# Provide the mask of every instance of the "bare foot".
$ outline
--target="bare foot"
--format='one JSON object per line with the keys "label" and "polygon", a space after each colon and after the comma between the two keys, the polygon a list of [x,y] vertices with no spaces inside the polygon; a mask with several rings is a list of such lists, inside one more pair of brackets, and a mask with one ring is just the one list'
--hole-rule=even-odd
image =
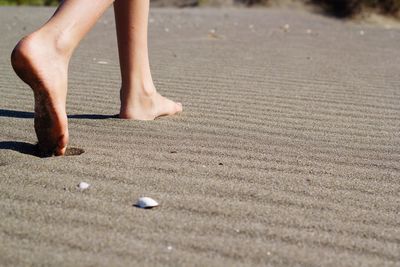
{"label": "bare foot", "polygon": [[68,63],[68,59],[60,55],[56,48],[51,46],[51,42],[46,42],[45,38],[34,33],[20,41],[14,49],[11,56],[11,63],[17,75],[33,89],[35,101],[35,117],[34,121],[36,134],[38,139],[38,146],[41,154],[46,156],[55,155],[65,155],[68,139],[68,130],[66,110],[67,77]]}
{"label": "bare foot", "polygon": [[[154,119],[162,116],[173,115],[182,112],[182,103],[177,103],[169,99],[164,97],[157,92],[154,86],[150,82],[151,86],[146,89],[141,88],[136,90],[121,90],[121,108],[120,112],[119,117],[123,119],[146,120],[154,120]],[[125,95],[125,92],[133,92],[134,95]]]}

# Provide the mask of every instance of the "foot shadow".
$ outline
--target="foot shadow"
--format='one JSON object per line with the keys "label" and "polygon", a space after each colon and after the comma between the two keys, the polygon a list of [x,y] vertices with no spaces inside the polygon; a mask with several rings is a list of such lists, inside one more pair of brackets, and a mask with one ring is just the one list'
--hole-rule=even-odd
{"label": "foot shadow", "polygon": [[0,144],[0,150],[11,150],[19,152],[23,154],[31,155],[33,156],[40,157],[37,148],[37,146],[29,143],[16,141],[1,141]]}
{"label": "foot shadow", "polygon": [[[37,145],[32,144],[24,142],[16,141],[0,141],[0,150],[4,149],[5,150],[12,150],[20,153],[37,157],[42,158],[52,157],[54,155],[46,154],[44,153],[39,150]],[[83,149],[71,147],[68,147],[64,156],[77,156],[82,154],[85,152]]]}
{"label": "foot shadow", "polygon": [[20,118],[25,118],[27,119],[34,118],[34,113],[31,112],[19,111],[14,110],[0,109],[0,117]]}
{"label": "foot shadow", "polygon": [[[34,114],[33,112],[29,112],[13,110],[4,109],[0,109],[0,117],[20,118],[27,119],[32,119],[34,118]],[[110,115],[90,114],[76,114],[72,115],[68,115],[68,118],[75,119],[91,119],[93,120],[98,119],[96,120],[105,119],[116,118],[119,116],[117,115]]]}
{"label": "foot shadow", "polygon": [[100,120],[105,119],[118,118],[118,115],[109,115],[91,114],[76,114],[74,115],[68,115],[68,118],[73,119],[85,119]]}

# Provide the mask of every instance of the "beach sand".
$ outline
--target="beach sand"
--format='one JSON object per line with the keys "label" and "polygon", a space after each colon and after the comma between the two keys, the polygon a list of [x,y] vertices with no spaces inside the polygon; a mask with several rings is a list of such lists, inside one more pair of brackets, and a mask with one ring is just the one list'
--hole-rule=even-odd
{"label": "beach sand", "polygon": [[[54,8],[1,7],[0,12],[0,266],[400,266],[400,30],[341,21],[298,11],[274,9],[189,9],[152,9],[150,21],[150,51],[153,76],[158,90],[166,96],[184,104],[184,114],[148,122],[121,120],[112,118],[119,110],[119,71],[113,15],[110,9],[81,44],[73,58],[70,67],[68,103],[70,145],[86,152],[79,156],[39,158],[31,154],[36,140],[33,127],[33,93],[13,74],[8,55],[17,41],[49,18]],[[151,197],[160,203],[159,207],[147,210],[132,207],[140,196]],[[86,191],[77,190],[76,185],[83,180],[92,186]]]}

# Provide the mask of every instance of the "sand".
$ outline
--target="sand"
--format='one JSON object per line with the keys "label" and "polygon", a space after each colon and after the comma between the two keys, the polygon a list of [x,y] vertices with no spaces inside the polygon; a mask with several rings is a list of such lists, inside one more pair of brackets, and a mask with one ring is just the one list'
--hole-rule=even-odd
{"label": "sand", "polygon": [[[113,16],[110,9],[82,43],[71,62],[68,107],[71,146],[86,151],[81,156],[38,158],[31,153],[36,140],[33,128],[33,94],[14,74],[9,63],[9,55],[17,40],[46,21],[54,9],[1,7],[0,15],[0,266],[400,266],[400,30],[340,21],[298,11],[278,10],[196,9],[190,10],[152,9],[150,23],[150,51],[153,74],[158,91],[184,104],[184,114],[149,122],[128,121],[112,118],[118,111],[120,82]],[[152,210],[136,209],[133,205],[140,196],[151,197],[161,204]],[[91,185],[90,190],[80,191],[75,187],[81,180]]]}

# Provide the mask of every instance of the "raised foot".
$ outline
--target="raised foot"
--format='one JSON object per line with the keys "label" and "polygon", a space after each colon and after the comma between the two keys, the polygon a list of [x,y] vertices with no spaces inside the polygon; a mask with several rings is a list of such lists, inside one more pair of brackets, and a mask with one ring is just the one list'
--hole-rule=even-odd
{"label": "raised foot", "polygon": [[155,91],[149,95],[141,96],[133,100],[128,104],[123,102],[121,106],[121,110],[118,118],[126,119],[141,120],[153,120],[159,117],[173,115],[182,112],[183,108],[181,103],[177,103],[169,99],[162,96]]}
{"label": "raised foot", "polygon": [[27,84],[31,87],[34,93],[35,103],[35,114],[34,118],[35,130],[38,140],[38,148],[43,155],[64,155],[66,151],[68,140],[68,131],[67,118],[65,108],[67,85],[67,75],[68,61],[60,55],[47,43],[33,34],[21,40],[14,49],[11,56],[11,63],[17,75]]}

